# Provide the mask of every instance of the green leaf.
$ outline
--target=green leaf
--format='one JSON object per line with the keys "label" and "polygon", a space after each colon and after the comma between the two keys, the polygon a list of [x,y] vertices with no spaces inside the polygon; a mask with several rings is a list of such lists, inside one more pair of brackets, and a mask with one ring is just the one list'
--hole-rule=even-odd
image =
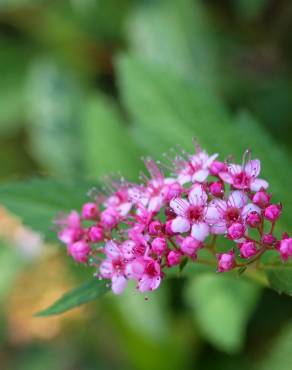
{"label": "green leaf", "polygon": [[258,286],[244,279],[235,279],[234,276],[227,275],[203,274],[196,277],[190,281],[186,291],[186,299],[190,306],[193,310],[195,318],[200,329],[205,338],[218,349],[230,353],[236,353],[241,349],[244,343],[246,326],[251,315],[257,303],[260,290]]}
{"label": "green leaf", "polygon": [[204,6],[201,2],[190,0],[172,1],[158,0],[154,2],[142,2],[137,5],[129,16],[128,21],[127,33],[131,49],[136,54],[147,60],[156,62],[163,65],[170,67],[179,74],[195,82],[204,86],[213,86],[217,76],[214,72],[216,68],[216,48],[219,44],[214,39],[214,35],[212,32],[212,26],[206,16]]}
{"label": "green leaf", "polygon": [[52,60],[46,59],[42,59],[35,62],[31,67],[26,86],[28,99],[27,112],[30,124],[28,125],[29,139],[29,148],[35,160],[48,171],[54,175],[74,177],[80,176],[83,171],[82,154],[81,150],[80,135],[81,112],[83,93],[81,84],[75,76],[70,71],[60,67]]}
{"label": "green leaf", "polygon": [[0,186],[0,203],[6,207],[10,211],[19,217],[25,225],[29,226],[34,230],[41,233],[49,240],[55,239],[56,234],[53,230],[53,220],[60,212],[67,212],[73,209],[79,210],[84,202],[87,200],[87,193],[91,186],[87,183],[63,183],[59,181],[51,179],[31,179],[33,180],[22,181],[11,183],[5,183]]}
{"label": "green leaf", "polygon": [[25,78],[30,51],[27,47],[15,44],[10,41],[1,38],[0,63],[1,76],[0,95],[0,130],[1,134],[10,134],[19,129],[23,123],[24,105],[25,107],[24,90]]}
{"label": "green leaf", "polygon": [[[146,63],[138,58],[123,56],[118,60],[119,84],[124,102],[139,130],[134,133],[134,137],[140,136],[139,142],[143,142],[144,136],[148,142],[147,147],[148,151],[153,140],[153,151],[166,150],[178,144],[188,150],[192,148],[191,137],[196,137],[203,147],[212,152],[219,152],[222,159],[231,154],[235,155],[235,159],[240,162],[244,151],[248,148],[252,150],[253,155],[262,160],[263,174],[269,181],[276,201],[281,200],[287,209],[292,209],[292,200],[289,189],[292,188],[292,178],[286,175],[292,165],[289,156],[265,131],[258,123],[247,114],[241,114],[233,119],[222,102],[211,91],[191,83],[180,77],[170,69],[164,68],[156,64]],[[291,219],[291,212],[283,212],[282,230],[289,227]]]}
{"label": "green leaf", "polygon": [[128,176],[133,179],[137,179],[142,163],[140,159],[141,154],[138,147],[129,134],[128,129],[117,108],[111,100],[100,94],[91,98],[85,106],[85,112],[82,127],[83,145],[83,149],[86,171],[91,177],[95,177],[108,174],[120,172],[124,176]]}
{"label": "green leaf", "polygon": [[269,267],[265,269],[268,279],[271,288],[275,289],[278,293],[284,293],[288,295],[292,296],[292,266],[290,265],[284,265],[282,266],[270,268]]}
{"label": "green leaf", "polygon": [[73,289],[66,293],[51,306],[48,308],[37,313],[36,316],[49,316],[56,315],[62,313],[86,303],[92,301],[101,296],[105,294],[109,289],[107,282],[103,280],[98,280],[96,278],[78,287]]}

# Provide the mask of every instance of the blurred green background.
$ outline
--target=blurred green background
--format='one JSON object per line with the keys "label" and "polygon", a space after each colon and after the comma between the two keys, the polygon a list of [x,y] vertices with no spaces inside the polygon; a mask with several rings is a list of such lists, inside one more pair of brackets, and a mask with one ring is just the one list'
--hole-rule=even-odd
{"label": "blurred green background", "polygon": [[[193,136],[211,152],[219,151],[223,156],[234,154],[240,161],[242,149],[251,148],[263,161],[263,174],[269,179],[275,199],[284,201],[283,230],[291,225],[292,97],[292,1],[285,0],[0,0],[0,176],[2,182],[23,179],[33,176],[50,176],[62,179],[87,179],[93,182],[108,174],[120,172],[132,180],[136,180],[142,167],[140,157],[150,154],[157,158],[177,144],[191,150]],[[189,279],[170,279],[146,300],[132,289],[119,298],[109,294],[99,301],[56,318],[33,318],[33,313],[53,302],[60,294],[90,275],[91,271],[76,266],[67,259],[63,249],[41,244],[40,237],[23,228],[16,218],[1,207],[0,212],[0,370],[150,370],[227,369],[287,370],[292,368],[292,298],[260,287],[247,280],[218,279],[216,275],[202,274]]]}

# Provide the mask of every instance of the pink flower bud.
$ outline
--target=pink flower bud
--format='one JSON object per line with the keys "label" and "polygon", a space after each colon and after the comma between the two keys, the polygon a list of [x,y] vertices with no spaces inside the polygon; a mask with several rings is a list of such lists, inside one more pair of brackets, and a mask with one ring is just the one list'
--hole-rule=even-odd
{"label": "pink flower bud", "polygon": [[90,203],[90,202],[84,204],[82,209],[82,213],[81,213],[83,218],[87,220],[92,220],[97,218],[98,214],[99,214],[97,205],[94,203]]}
{"label": "pink flower bud", "polygon": [[231,270],[235,265],[235,258],[234,251],[232,250],[227,253],[223,253],[219,254],[216,255],[218,264],[217,269],[218,272],[225,272]]}
{"label": "pink flower bud", "polygon": [[246,221],[249,226],[253,228],[254,228],[258,227],[261,223],[261,219],[262,221],[260,214],[255,211],[250,211],[252,212],[249,212],[246,218]]}
{"label": "pink flower bud", "polygon": [[59,240],[66,244],[70,244],[73,243],[79,239],[82,234],[82,233],[81,229],[79,229],[65,228],[58,233],[58,236]]}
{"label": "pink flower bud", "polygon": [[189,256],[194,256],[197,252],[202,246],[202,242],[199,241],[190,236],[189,236],[185,238],[184,238],[181,243],[180,246],[180,250],[185,254]]}
{"label": "pink flower bud", "polygon": [[153,252],[160,256],[161,255],[167,250],[167,243],[165,238],[157,237],[158,238],[154,238],[151,244],[151,245]]}
{"label": "pink flower bud", "polygon": [[88,258],[88,254],[90,253],[91,249],[89,245],[84,240],[80,240],[80,241],[74,243],[68,246],[68,251],[75,261],[79,263],[86,263]]}
{"label": "pink flower bud", "polygon": [[226,172],[228,170],[226,164],[222,162],[218,161],[213,161],[209,168],[211,175],[216,176],[221,172]]}
{"label": "pink flower bud", "polygon": [[148,229],[150,234],[153,235],[158,235],[162,232],[163,226],[161,222],[157,220],[156,221],[152,221],[149,225]]}
{"label": "pink flower bud", "polygon": [[106,228],[110,229],[114,228],[117,224],[119,219],[118,220],[118,215],[116,211],[113,209],[109,209],[111,208],[107,209],[101,213],[101,224]]}
{"label": "pink flower bud", "polygon": [[259,207],[263,208],[267,207],[270,203],[270,201],[271,195],[269,194],[264,190],[259,190],[261,191],[256,192],[253,196],[252,200],[254,204],[258,205]]}
{"label": "pink flower bud", "polygon": [[214,182],[209,185],[209,189],[212,195],[216,197],[219,197],[223,195],[224,191],[224,187],[222,183],[222,182],[217,181],[219,182]]}
{"label": "pink flower bud", "polygon": [[269,233],[262,235],[262,242],[263,244],[271,246],[271,245],[276,244],[274,243],[278,240],[271,234]]}
{"label": "pink flower bud", "polygon": [[292,258],[292,238],[288,238],[290,237],[286,238],[285,238],[280,241],[278,246],[277,247],[280,253],[282,261],[284,262],[288,260],[291,256]]}
{"label": "pink flower bud", "polygon": [[94,243],[99,242],[103,240],[103,231],[102,227],[98,226],[93,226],[89,228],[88,233],[88,237],[90,241]]}
{"label": "pink flower bud", "polygon": [[255,243],[251,241],[247,241],[239,246],[240,252],[240,256],[243,258],[250,258],[256,255],[257,254],[257,250],[256,245]]}
{"label": "pink flower bud", "polygon": [[238,222],[234,222],[228,229],[228,237],[233,240],[239,239],[244,236],[245,230],[245,228],[243,224]]}
{"label": "pink flower bud", "polygon": [[272,222],[274,222],[280,217],[282,206],[278,204],[272,204],[265,209],[264,213],[264,217],[268,220]]}
{"label": "pink flower bud", "polygon": [[173,250],[169,252],[167,256],[167,263],[169,267],[171,267],[179,264],[181,260],[181,253],[179,251],[175,251]]}

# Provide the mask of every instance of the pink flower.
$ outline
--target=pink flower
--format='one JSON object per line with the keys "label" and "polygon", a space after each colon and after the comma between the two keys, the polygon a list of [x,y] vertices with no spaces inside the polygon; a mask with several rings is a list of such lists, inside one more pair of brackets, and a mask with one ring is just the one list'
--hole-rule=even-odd
{"label": "pink flower", "polygon": [[181,254],[179,251],[172,250],[168,253],[167,258],[167,263],[169,267],[171,267],[179,264],[181,260],[182,255]]}
{"label": "pink flower", "polygon": [[260,214],[255,211],[250,211],[252,212],[249,212],[246,218],[246,222],[248,225],[249,226],[253,228],[257,228],[261,223],[262,222],[262,218]]}
{"label": "pink flower", "polygon": [[167,249],[167,243],[166,239],[161,237],[156,237],[158,238],[154,238],[151,244],[151,247],[154,253],[155,253],[159,256],[161,256]]}
{"label": "pink flower", "polygon": [[282,206],[278,204],[272,204],[265,209],[264,213],[264,217],[268,220],[272,222],[274,222],[280,217]]}
{"label": "pink flower", "polygon": [[82,210],[82,217],[87,220],[92,220],[96,219],[99,213],[97,205],[94,203],[89,202],[84,204]]}
{"label": "pink flower", "polygon": [[263,190],[264,189],[258,191],[253,195],[252,199],[253,203],[262,208],[266,208],[270,203],[271,195],[266,192],[267,191]]}
{"label": "pink flower", "polygon": [[206,193],[200,184],[195,184],[192,188],[188,196],[188,200],[180,198],[173,199],[170,203],[171,207],[177,216],[171,223],[171,228],[174,233],[184,233],[189,231],[192,226],[191,234],[196,240],[200,241],[204,241],[209,234],[209,227],[204,218],[207,210],[207,201],[208,197]]}
{"label": "pink flower", "polygon": [[194,257],[199,249],[202,247],[202,243],[190,236],[188,236],[181,241],[180,242],[180,249],[184,254]]}
{"label": "pink flower", "polygon": [[209,190],[212,195],[216,197],[221,197],[224,193],[224,186],[221,181],[216,181],[218,182],[212,182],[209,186]]}
{"label": "pink flower", "polygon": [[147,199],[147,208],[149,212],[155,213],[159,212],[160,208],[164,206],[172,197],[180,195],[182,189],[180,185],[172,178],[165,178],[162,172],[159,168],[155,161],[148,157],[144,162],[147,169],[150,175],[150,179],[149,180],[145,174],[144,176],[146,184],[144,195]]}
{"label": "pink flower", "polygon": [[148,257],[145,261],[145,268],[141,278],[138,283],[138,290],[141,292],[150,291],[154,290],[158,288],[161,282],[161,276],[162,278],[161,269],[159,263],[153,259]]}
{"label": "pink flower", "polygon": [[280,253],[282,261],[285,262],[291,257],[292,257],[292,238],[286,237],[288,238],[283,238],[279,243],[278,247],[277,248]]}
{"label": "pink flower", "polygon": [[235,255],[233,250],[232,250],[227,253],[221,253],[216,255],[217,257],[218,266],[217,269],[218,272],[225,272],[230,270],[234,267],[235,263]]}
{"label": "pink flower", "polygon": [[227,232],[227,228],[234,222],[242,222],[242,209],[247,204],[248,198],[246,194],[242,191],[237,190],[232,192],[229,196],[227,200],[215,199],[211,201],[208,207],[205,218],[207,222],[211,225],[211,233],[218,234],[223,234]]}
{"label": "pink flower", "polygon": [[248,241],[244,243],[239,245],[240,252],[240,256],[243,258],[247,258],[247,259],[252,257],[256,255],[258,251],[257,252],[256,244],[252,241]]}
{"label": "pink flower", "polygon": [[96,243],[102,241],[104,236],[102,227],[98,226],[91,226],[88,230],[88,238],[91,242]]}
{"label": "pink flower", "polygon": [[127,278],[126,280],[125,273],[126,265],[124,256],[118,244],[113,241],[110,241],[106,243],[104,250],[107,258],[102,262],[99,268],[101,278],[111,279],[112,283],[112,291],[116,294],[121,294],[126,287],[127,283]]}
{"label": "pink flower", "polygon": [[239,222],[234,222],[236,223],[232,223],[228,228],[228,237],[233,240],[237,240],[243,237],[245,232],[245,228],[243,224]]}
{"label": "pink flower", "polygon": [[210,156],[198,146],[196,146],[196,154],[190,155],[185,153],[181,156],[177,155],[173,161],[175,166],[174,171],[177,175],[177,180],[181,185],[185,184],[189,182],[198,182],[203,183],[207,178],[210,173],[210,167],[215,159],[217,158],[218,154],[214,154]]}
{"label": "pink flower", "polygon": [[101,215],[101,223],[104,228],[109,229],[113,229],[118,223],[120,219],[118,211],[114,208],[108,208],[102,212]]}
{"label": "pink flower", "polygon": [[262,189],[266,189],[268,186],[268,182],[262,179],[257,178],[260,172],[260,161],[257,159],[251,160],[242,166],[234,164],[228,165],[228,172],[219,172],[219,177],[226,183],[231,184],[234,188],[239,189],[249,189],[253,191],[258,191]]}
{"label": "pink flower", "polygon": [[68,253],[72,256],[75,261],[79,263],[86,263],[88,259],[88,256],[91,250],[91,249],[88,243],[83,240],[81,240],[69,245],[67,249],[68,249]]}

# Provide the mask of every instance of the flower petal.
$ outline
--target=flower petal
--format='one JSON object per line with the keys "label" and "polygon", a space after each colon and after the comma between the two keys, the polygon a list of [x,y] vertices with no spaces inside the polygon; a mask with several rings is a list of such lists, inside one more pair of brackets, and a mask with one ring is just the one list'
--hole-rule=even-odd
{"label": "flower petal", "polygon": [[244,168],[244,170],[250,178],[251,177],[255,178],[259,175],[261,167],[260,160],[256,159],[252,160],[249,160],[251,161],[247,162]]}
{"label": "flower petal", "polygon": [[110,240],[105,245],[105,252],[106,256],[110,259],[115,259],[121,256],[121,252],[119,247],[118,246],[114,241]]}
{"label": "flower petal", "polygon": [[204,241],[209,234],[210,230],[210,229],[207,223],[201,222],[199,223],[197,223],[193,224],[191,233],[192,237],[199,241]]}
{"label": "flower petal", "polygon": [[184,199],[180,198],[175,198],[170,201],[170,206],[173,210],[178,216],[185,216],[188,210],[189,206],[190,206],[188,201]]}
{"label": "flower petal", "polygon": [[173,221],[172,219],[171,226],[171,230],[175,233],[182,233],[186,232],[190,230],[190,224],[189,220],[183,217],[177,216]]}
{"label": "flower petal", "polygon": [[111,286],[113,293],[117,294],[117,295],[122,293],[126,287],[127,283],[127,279],[122,275],[120,275],[114,274],[112,278],[112,286]]}
{"label": "flower petal", "polygon": [[228,204],[233,207],[240,208],[247,204],[248,198],[248,196],[243,192],[239,190],[236,190],[231,193],[228,198]]}
{"label": "flower petal", "polygon": [[208,197],[206,193],[200,184],[195,184],[192,188],[189,194],[188,198],[190,203],[195,206],[201,206],[206,204]]}
{"label": "flower petal", "polygon": [[262,179],[255,179],[251,181],[250,185],[250,189],[253,191],[258,191],[262,189],[262,188],[267,189],[269,185],[268,182]]}
{"label": "flower petal", "polygon": [[210,224],[214,224],[217,223],[222,220],[226,211],[227,207],[227,203],[224,201],[220,199],[215,199],[211,202],[210,202],[205,214],[205,221]]}
{"label": "flower petal", "polygon": [[195,181],[200,182],[200,183],[205,181],[209,174],[209,171],[206,169],[203,169],[196,171],[192,177],[192,181],[195,182]]}

